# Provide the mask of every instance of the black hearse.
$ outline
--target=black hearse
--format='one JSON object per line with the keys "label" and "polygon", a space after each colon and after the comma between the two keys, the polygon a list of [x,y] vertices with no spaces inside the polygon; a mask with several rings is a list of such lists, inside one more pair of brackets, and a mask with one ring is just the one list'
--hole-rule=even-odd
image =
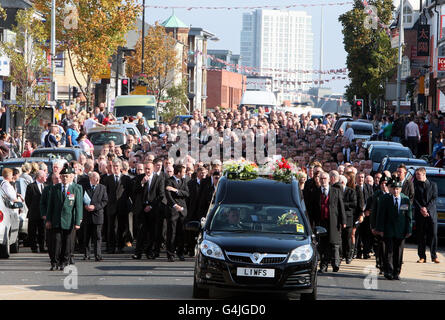
{"label": "black hearse", "polygon": [[194,221],[188,223],[185,229],[199,232],[198,242],[196,248],[193,294],[194,298],[209,298],[209,288],[242,291],[288,293],[301,293],[301,299],[315,300],[317,296],[317,268],[316,237],[327,233],[324,228],[316,227],[313,233],[305,213],[304,203],[300,196],[298,184],[294,178],[291,184],[260,177],[248,181],[227,179],[224,175],[220,180],[205,221],[200,222]]}

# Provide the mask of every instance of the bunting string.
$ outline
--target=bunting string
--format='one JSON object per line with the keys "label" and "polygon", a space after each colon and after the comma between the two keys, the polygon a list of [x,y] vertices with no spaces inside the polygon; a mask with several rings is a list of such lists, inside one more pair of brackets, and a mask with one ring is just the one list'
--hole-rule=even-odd
{"label": "bunting string", "polygon": [[284,5],[274,5],[252,6],[237,6],[233,7],[221,6],[171,6],[147,5],[145,5],[146,8],[159,9],[176,9],[197,10],[244,10],[267,9],[290,9],[300,7],[306,8],[307,7],[319,7],[338,6],[342,6],[352,4],[354,3],[350,1],[344,2],[322,3],[314,3],[310,4],[304,3]]}

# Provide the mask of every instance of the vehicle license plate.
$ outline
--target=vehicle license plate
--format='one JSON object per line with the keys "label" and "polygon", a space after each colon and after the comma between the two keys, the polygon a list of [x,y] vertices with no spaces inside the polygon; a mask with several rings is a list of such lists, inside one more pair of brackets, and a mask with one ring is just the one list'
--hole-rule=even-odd
{"label": "vehicle license plate", "polygon": [[270,269],[250,268],[244,268],[238,267],[237,270],[237,276],[255,277],[259,277],[272,278],[275,276],[275,271],[274,269]]}

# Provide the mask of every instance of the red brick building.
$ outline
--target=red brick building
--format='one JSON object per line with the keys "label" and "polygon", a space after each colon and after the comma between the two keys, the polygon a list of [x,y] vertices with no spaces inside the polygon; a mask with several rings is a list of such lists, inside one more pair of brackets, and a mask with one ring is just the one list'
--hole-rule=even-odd
{"label": "red brick building", "polygon": [[237,108],[241,101],[242,95],[245,90],[246,84],[246,76],[241,75],[241,74],[218,69],[219,70],[207,70],[207,109],[213,109],[217,106],[225,108]]}

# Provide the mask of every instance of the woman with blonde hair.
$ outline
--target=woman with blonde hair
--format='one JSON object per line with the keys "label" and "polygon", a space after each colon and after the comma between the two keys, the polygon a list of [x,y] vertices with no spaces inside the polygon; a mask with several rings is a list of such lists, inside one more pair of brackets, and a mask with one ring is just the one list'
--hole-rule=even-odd
{"label": "woman with blonde hair", "polygon": [[38,171],[40,170],[39,165],[38,163],[34,162],[32,162],[31,165],[31,170],[30,174],[33,179],[35,179],[35,177]]}
{"label": "woman with blonde hair", "polygon": [[21,179],[22,177],[25,181],[25,184],[28,185],[33,182],[33,179],[31,175],[30,174],[32,170],[32,167],[30,163],[26,162],[22,165],[21,169],[22,171]]}

